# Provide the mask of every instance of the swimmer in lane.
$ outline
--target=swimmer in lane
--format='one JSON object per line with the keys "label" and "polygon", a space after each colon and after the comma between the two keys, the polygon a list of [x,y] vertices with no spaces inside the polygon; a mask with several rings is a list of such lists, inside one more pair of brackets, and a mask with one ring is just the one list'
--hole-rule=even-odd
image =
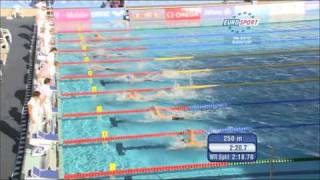
{"label": "swimmer in lane", "polygon": [[102,35],[99,33],[95,33],[94,36],[94,41],[102,41],[104,39]]}
{"label": "swimmer in lane", "polygon": [[125,54],[119,53],[112,53],[105,49],[99,48],[95,50],[95,55],[94,53],[93,58],[99,58],[97,57],[106,58],[110,59],[109,58],[122,56]]}
{"label": "swimmer in lane", "polygon": [[195,139],[195,135],[192,129],[188,129],[187,132],[187,138],[182,140],[185,144],[185,147],[188,148],[201,148],[206,146],[206,143],[204,142],[198,141]]}
{"label": "swimmer in lane", "polygon": [[156,106],[152,106],[150,109],[152,117],[157,118],[162,120],[166,119],[175,120],[184,120],[184,117],[181,117],[173,115],[169,115],[162,113],[160,108]]}
{"label": "swimmer in lane", "polygon": [[88,67],[90,68],[88,69],[94,70],[92,71],[97,71],[112,70],[117,70],[113,68],[109,68],[101,65],[92,65]]}
{"label": "swimmer in lane", "polygon": [[141,96],[141,95],[134,91],[130,92],[129,92],[126,97],[127,100],[132,100],[137,101],[145,99]]}

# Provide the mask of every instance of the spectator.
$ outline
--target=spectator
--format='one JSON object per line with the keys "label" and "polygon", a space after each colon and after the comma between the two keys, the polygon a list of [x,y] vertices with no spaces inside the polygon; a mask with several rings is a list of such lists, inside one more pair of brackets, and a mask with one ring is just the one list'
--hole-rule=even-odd
{"label": "spectator", "polygon": [[130,14],[128,9],[127,9],[124,15],[123,20],[130,21]]}
{"label": "spectator", "polygon": [[28,103],[28,107],[29,119],[31,123],[30,126],[30,132],[29,130],[30,135],[37,133],[37,132],[42,130],[42,123],[43,117],[41,100],[40,97],[41,93],[38,91],[34,91],[31,98]]}
{"label": "spectator", "polygon": [[106,0],[108,1],[103,2],[100,7],[101,8],[105,8],[110,7],[110,0]]}
{"label": "spectator", "polygon": [[50,87],[51,83],[51,79],[49,78],[45,78],[44,83],[40,88],[41,95],[41,99],[43,103],[43,109],[45,116],[46,121],[51,122],[52,118],[52,102],[51,104],[52,96],[52,91]]}
{"label": "spectator", "polygon": [[42,62],[44,63],[41,63],[39,67],[36,71],[37,82],[39,86],[43,84],[44,83],[44,79],[52,77],[50,76],[49,67],[49,66],[47,62]]}

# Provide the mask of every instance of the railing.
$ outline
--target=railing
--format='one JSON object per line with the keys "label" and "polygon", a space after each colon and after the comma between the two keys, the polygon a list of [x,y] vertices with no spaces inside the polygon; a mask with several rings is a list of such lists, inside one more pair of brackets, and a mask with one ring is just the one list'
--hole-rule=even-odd
{"label": "railing", "polygon": [[22,112],[21,119],[21,123],[20,136],[18,144],[18,151],[16,157],[14,170],[11,176],[11,179],[21,179],[22,172],[23,168],[23,164],[27,139],[28,129],[28,119],[29,121],[28,113],[28,109],[27,104],[31,96],[31,95],[33,88],[34,67],[36,45],[37,29],[36,25],[34,25],[33,30],[33,34],[30,47],[31,47],[29,51],[29,63],[27,67],[27,76],[26,91]]}

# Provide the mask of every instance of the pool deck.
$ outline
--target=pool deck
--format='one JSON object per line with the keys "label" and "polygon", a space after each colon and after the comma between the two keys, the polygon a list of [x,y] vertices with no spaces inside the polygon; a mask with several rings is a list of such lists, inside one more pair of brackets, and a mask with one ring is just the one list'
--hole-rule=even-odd
{"label": "pool deck", "polygon": [[32,26],[34,22],[34,18],[27,18],[11,20],[7,20],[1,17],[1,27],[8,28],[13,36],[13,41],[10,46],[10,50],[6,65],[4,68],[4,72],[2,81],[0,81],[0,152],[0,180],[8,179],[12,172],[13,172],[16,155],[18,148],[17,144],[20,130],[20,118],[25,95],[26,81],[25,83],[26,71],[26,67],[28,59],[28,46],[30,42],[32,34]]}

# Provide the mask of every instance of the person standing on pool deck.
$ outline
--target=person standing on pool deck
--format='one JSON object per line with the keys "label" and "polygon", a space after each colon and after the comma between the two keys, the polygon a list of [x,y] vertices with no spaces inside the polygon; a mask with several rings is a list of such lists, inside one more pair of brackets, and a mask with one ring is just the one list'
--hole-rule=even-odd
{"label": "person standing on pool deck", "polygon": [[29,119],[31,122],[29,133],[31,136],[41,130],[42,130],[42,122],[43,118],[41,98],[40,97],[41,93],[38,91],[34,91],[31,98],[28,103],[28,107]]}
{"label": "person standing on pool deck", "polygon": [[52,102],[51,104],[52,96],[52,91],[50,87],[51,81],[51,79],[47,78],[44,80],[44,84],[40,87],[41,97],[43,104],[43,108],[45,116],[47,122],[51,122],[52,118]]}

